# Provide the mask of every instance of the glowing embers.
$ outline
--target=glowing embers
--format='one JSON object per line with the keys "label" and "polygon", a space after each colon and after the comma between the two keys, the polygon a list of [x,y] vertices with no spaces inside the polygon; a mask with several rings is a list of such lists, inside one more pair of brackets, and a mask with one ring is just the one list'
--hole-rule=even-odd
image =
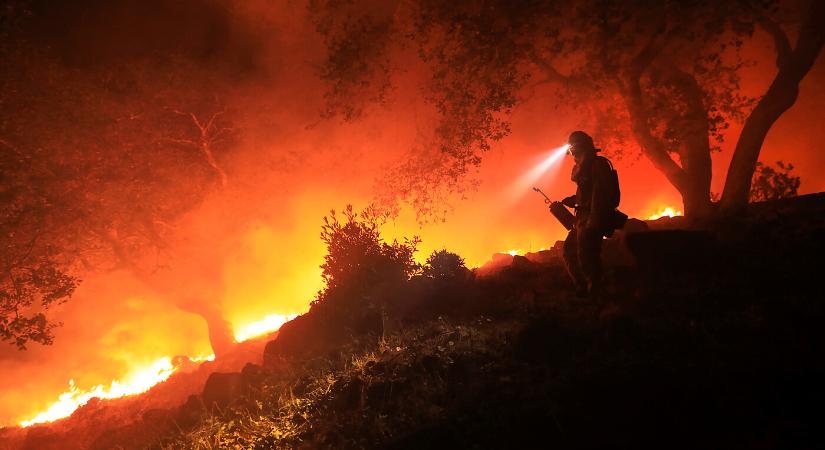
{"label": "glowing embers", "polygon": [[664,217],[669,217],[682,216],[683,214],[681,211],[669,206],[660,208],[658,212],[649,216],[647,219],[650,220],[655,220]]}
{"label": "glowing embers", "polygon": [[27,427],[34,424],[50,422],[69,416],[78,408],[84,405],[93,398],[106,399],[113,399],[142,393],[147,391],[153,386],[169,378],[177,369],[172,363],[171,358],[164,357],[157,360],[148,367],[139,369],[131,373],[121,380],[115,380],[107,387],[99,385],[89,390],[82,391],[78,389],[73,379],[69,381],[69,390],[60,395],[58,400],[45,411],[31,419],[20,422],[20,426]]}
{"label": "glowing embers", "polygon": [[253,322],[237,329],[235,333],[236,342],[242,342],[252,338],[273,332],[279,329],[283,324],[296,317],[296,314],[288,315],[272,314],[258,321]]}

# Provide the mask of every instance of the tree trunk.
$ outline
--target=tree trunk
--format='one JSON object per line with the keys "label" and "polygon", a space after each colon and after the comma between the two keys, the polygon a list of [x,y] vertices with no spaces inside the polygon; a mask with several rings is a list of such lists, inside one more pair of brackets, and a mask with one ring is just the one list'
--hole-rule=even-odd
{"label": "tree trunk", "polygon": [[176,304],[180,309],[201,316],[206,321],[210,343],[216,357],[220,357],[224,355],[233,347],[236,342],[233,329],[230,323],[224,319],[221,313],[208,302],[189,299]]}
{"label": "tree trunk", "polygon": [[680,135],[682,145],[679,150],[681,166],[672,159],[663,142],[652,134],[649,124],[651,118],[644,104],[643,95],[639,81],[640,72],[632,73],[621,88],[630,116],[632,131],[644,154],[680,193],[682,197],[685,216],[698,223],[703,222],[710,214],[711,209],[710,196],[710,188],[712,169],[708,136],[707,114],[702,101],[701,91],[692,76],[684,72],[670,69],[671,73],[667,83],[683,91],[688,100],[690,112],[686,115]]}
{"label": "tree trunk", "polygon": [[795,103],[799,92],[799,83],[808,72],[819,54],[825,40],[825,2],[814,0],[802,25],[796,47],[791,53],[784,33],[777,27],[765,27],[776,39],[777,45],[779,71],[765,95],[759,102],[746,121],[739,139],[728,171],[720,206],[722,214],[730,215],[742,212],[747,206],[752,179],[765,137],[778,118]]}
{"label": "tree trunk", "polygon": [[710,191],[712,176],[712,165],[709,132],[708,113],[703,100],[703,92],[694,76],[673,66],[668,66],[669,77],[667,82],[684,96],[687,109],[682,118],[680,127],[677,131],[682,145],[679,150],[682,169],[686,176],[686,185],[680,192],[683,198],[685,215],[694,223],[699,224],[704,223],[709,217],[711,212]]}

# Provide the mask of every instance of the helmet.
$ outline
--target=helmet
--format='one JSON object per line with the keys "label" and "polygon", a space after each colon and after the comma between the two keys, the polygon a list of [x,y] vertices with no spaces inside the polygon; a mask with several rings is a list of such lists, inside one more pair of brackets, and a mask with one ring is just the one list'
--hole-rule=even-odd
{"label": "helmet", "polygon": [[595,151],[594,143],[592,137],[586,133],[582,131],[575,131],[571,133],[568,139],[568,143],[570,146],[570,150],[571,154],[576,154],[582,151],[592,150]]}

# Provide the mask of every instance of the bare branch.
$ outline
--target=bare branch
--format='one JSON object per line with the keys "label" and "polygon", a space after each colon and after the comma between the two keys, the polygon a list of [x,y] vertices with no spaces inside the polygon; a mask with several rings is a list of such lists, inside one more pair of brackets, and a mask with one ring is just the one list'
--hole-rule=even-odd
{"label": "bare branch", "polygon": [[178,144],[189,145],[194,146],[196,147],[200,145],[199,142],[187,139],[169,138],[165,138],[166,141]]}
{"label": "bare branch", "polygon": [[535,51],[530,53],[529,60],[542,71],[545,77],[533,83],[530,87],[536,87],[542,84],[553,83],[564,85],[569,88],[572,87],[582,86],[586,84],[585,80],[581,78],[563,74],[551,63],[545,58],[538,54]]}

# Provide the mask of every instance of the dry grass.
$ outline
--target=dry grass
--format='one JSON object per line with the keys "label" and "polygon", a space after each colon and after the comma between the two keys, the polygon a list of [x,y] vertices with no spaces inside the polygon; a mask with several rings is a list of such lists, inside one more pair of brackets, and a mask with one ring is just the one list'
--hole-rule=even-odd
{"label": "dry grass", "polygon": [[288,373],[269,374],[255,395],[224,411],[216,410],[207,415],[192,429],[182,430],[159,445],[160,449],[264,449],[310,447],[363,447],[385,440],[409,427],[437,418],[443,410],[441,402],[449,387],[445,374],[456,359],[469,357],[489,360],[497,357],[501,345],[507,342],[513,330],[512,324],[493,324],[489,319],[479,318],[471,323],[455,324],[441,318],[431,323],[388,336],[371,348],[350,352],[348,360],[318,359],[295,364]]}

